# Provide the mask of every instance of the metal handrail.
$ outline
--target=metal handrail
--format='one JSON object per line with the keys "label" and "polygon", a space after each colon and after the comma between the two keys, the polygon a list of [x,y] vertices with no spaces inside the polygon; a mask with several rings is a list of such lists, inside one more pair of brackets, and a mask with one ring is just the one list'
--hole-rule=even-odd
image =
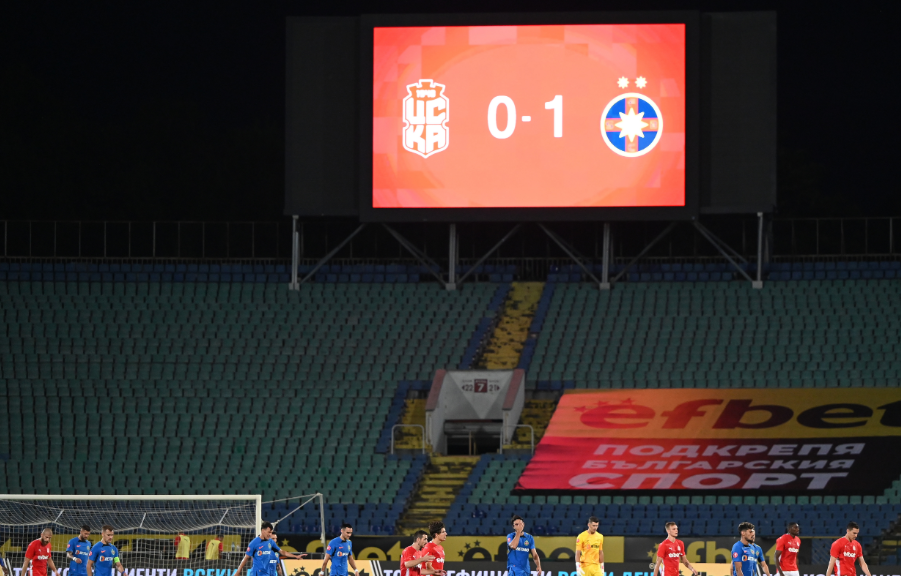
{"label": "metal handrail", "polygon": [[[281,238],[282,232],[289,229],[283,222],[275,221],[162,221],[96,220],[75,221],[2,220],[3,231],[2,256],[6,258],[10,257],[151,259],[214,258],[289,258],[289,252],[281,248],[281,243],[290,243],[290,238]],[[249,239],[242,243],[244,255],[238,255],[231,243],[233,231],[237,231],[242,227],[249,228]],[[274,230],[275,243],[261,254],[257,239],[258,230]],[[28,231],[15,235],[23,249],[20,253],[10,254],[10,228],[18,224]],[[44,238],[45,249],[36,255],[36,227],[45,228],[52,227],[52,238]],[[223,240],[218,241],[219,255],[213,255],[208,248],[208,244],[213,244],[212,239],[208,239],[208,231],[218,227]],[[89,254],[84,251],[84,243],[91,235],[85,229],[94,226],[99,230],[94,236],[99,249]],[[187,243],[183,238],[183,230],[191,226],[199,227],[199,242]],[[143,243],[146,249],[142,254],[137,253],[137,246],[142,243],[135,235],[135,228],[146,227]],[[60,241],[61,231],[64,226],[77,229],[69,233],[78,237],[71,242]],[[175,245],[172,253],[162,254],[162,248],[166,240]],[[111,228],[121,227],[119,241],[113,242]],[[163,230],[167,227],[174,229],[167,236]],[[182,253],[192,249],[193,254]],[[121,248],[116,251],[112,249],[117,245]]]}
{"label": "metal handrail", "polygon": [[416,424],[397,424],[392,426],[391,435],[391,449],[390,453],[393,455],[395,452],[395,429],[405,427],[409,427],[420,428],[421,432],[422,442],[422,454],[426,454],[425,445],[425,430],[424,426]]}
{"label": "metal handrail", "polygon": [[[0,258],[16,258],[168,260],[175,259],[281,259],[289,263],[296,243],[298,262],[312,259],[333,249],[343,236],[330,236],[298,220],[296,236],[292,231],[293,223],[286,219],[270,221],[175,221],[85,220],[81,221],[1,220],[2,230]],[[812,217],[767,219],[768,252],[773,259],[820,257],[831,258],[900,258],[901,248],[894,232],[895,221],[901,222],[901,217]],[[719,236],[721,228],[728,228],[729,238],[723,237],[741,256],[755,256],[759,224],[755,218],[708,216],[704,224]],[[655,223],[616,223],[611,262],[625,263],[659,231]],[[663,243],[644,261],[659,260],[703,259],[708,257],[697,249],[703,244],[697,231],[692,231],[698,241],[693,247],[686,237],[674,244]],[[543,260],[554,260],[536,247],[533,253],[513,257],[509,254],[492,256],[490,263],[521,261],[543,267]],[[599,262],[603,224],[598,223],[593,240],[595,247],[583,252],[588,259]],[[372,244],[372,238],[360,237],[349,243],[345,249],[351,259]],[[378,250],[376,255],[365,259],[397,260],[397,254],[389,250]],[[586,246],[592,242],[592,228],[586,228],[580,241]],[[460,265],[473,265],[477,259],[457,254]],[[427,243],[424,238],[417,249],[424,252]],[[481,249],[473,245],[474,254],[481,254]],[[314,255],[304,248],[314,245]],[[563,238],[573,246],[573,238]],[[440,262],[444,257],[432,255]]]}
{"label": "metal handrail", "polygon": [[535,436],[534,427],[530,425],[519,424],[514,427],[514,435],[515,433],[515,429],[520,428],[527,428],[530,430],[531,440],[531,452],[534,456],[535,450]]}
{"label": "metal handrail", "polygon": [[[531,452],[534,456],[535,448],[535,439],[534,428],[530,425],[519,424],[514,426],[514,436],[516,428],[529,428],[531,433]],[[501,443],[499,453],[504,454],[504,431],[502,427],[501,434]],[[511,436],[511,443],[513,439]]]}

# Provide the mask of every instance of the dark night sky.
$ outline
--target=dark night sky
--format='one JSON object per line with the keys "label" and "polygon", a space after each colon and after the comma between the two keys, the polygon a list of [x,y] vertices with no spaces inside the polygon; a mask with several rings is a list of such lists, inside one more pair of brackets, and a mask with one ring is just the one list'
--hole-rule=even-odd
{"label": "dark night sky", "polygon": [[348,15],[370,12],[489,11],[692,9],[704,11],[777,9],[779,22],[779,174],[780,213],[791,215],[901,215],[901,189],[896,175],[899,149],[893,127],[898,70],[897,19],[890,2],[803,3],[751,2],[551,2],[486,3],[473,0],[433,3],[394,0],[359,4],[258,2],[242,4],[173,3],[165,5],[128,2],[61,3],[16,2],[3,14],[3,55],[0,59],[0,218],[275,219],[281,214],[283,189],[284,19],[290,15]]}

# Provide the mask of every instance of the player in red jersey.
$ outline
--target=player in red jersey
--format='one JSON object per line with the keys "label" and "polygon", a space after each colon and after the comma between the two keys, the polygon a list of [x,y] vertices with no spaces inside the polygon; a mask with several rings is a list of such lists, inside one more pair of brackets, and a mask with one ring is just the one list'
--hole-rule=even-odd
{"label": "player in red jersey", "polygon": [[862,547],[857,540],[859,532],[859,525],[853,521],[848,523],[846,530],[846,535],[840,538],[833,543],[830,551],[830,561],[826,571],[825,576],[830,576],[835,567],[835,576],[856,576],[855,562],[859,559],[862,568],[866,576],[871,576],[869,569],[863,557]]}
{"label": "player in red jersey", "polygon": [[432,539],[431,542],[424,546],[420,555],[427,555],[434,556],[433,561],[424,562],[420,569],[422,576],[430,575],[445,576],[446,573],[444,569],[445,553],[442,544],[447,539],[447,531],[442,521],[436,521],[429,524],[429,533]]}
{"label": "player in red jersey", "polygon": [[437,558],[434,556],[421,554],[423,547],[427,545],[428,541],[428,536],[425,531],[419,530],[413,534],[414,540],[412,544],[403,550],[402,556],[400,562],[400,576],[421,576],[421,564],[425,562],[431,562]]}
{"label": "player in red jersey", "polygon": [[47,570],[48,564],[56,576],[61,576],[53,561],[51,555],[51,542],[53,533],[51,528],[46,528],[41,533],[41,537],[31,542],[26,550],[24,563],[21,572],[22,576],[26,576],[29,562],[33,565],[32,572],[32,576],[47,576]]}
{"label": "player in red jersey", "polygon": [[654,566],[652,574],[664,576],[680,576],[679,566],[680,562],[690,569],[692,573],[696,576],[698,573],[688,560],[685,554],[685,548],[684,544],[681,540],[675,539],[678,535],[678,525],[674,522],[670,521],[665,524],[665,529],[668,535],[666,539],[658,546],[657,556],[657,560]]}
{"label": "player in red jersey", "polygon": [[776,542],[776,547],[775,558],[777,570],[779,576],[799,576],[799,570],[797,564],[797,555],[799,551],[801,542],[799,537],[800,529],[798,522],[790,522],[787,527],[787,533],[780,537]]}

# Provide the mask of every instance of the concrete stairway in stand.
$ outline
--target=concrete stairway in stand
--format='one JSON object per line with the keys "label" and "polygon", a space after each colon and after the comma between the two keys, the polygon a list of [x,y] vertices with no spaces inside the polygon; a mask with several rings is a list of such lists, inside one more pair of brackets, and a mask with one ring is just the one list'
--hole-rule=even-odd
{"label": "concrete stairway in stand", "polygon": [[514,369],[518,365],[521,353],[529,334],[529,328],[538,305],[544,286],[543,282],[514,282],[500,315],[499,321],[481,357],[477,362],[477,367],[485,369]]}
{"label": "concrete stairway in stand", "polygon": [[398,522],[396,535],[410,535],[418,529],[427,529],[428,524],[436,520],[443,520],[449,508],[467,480],[471,471],[479,461],[479,456],[439,456],[433,455],[427,468],[421,479],[417,490],[411,499],[412,503]]}

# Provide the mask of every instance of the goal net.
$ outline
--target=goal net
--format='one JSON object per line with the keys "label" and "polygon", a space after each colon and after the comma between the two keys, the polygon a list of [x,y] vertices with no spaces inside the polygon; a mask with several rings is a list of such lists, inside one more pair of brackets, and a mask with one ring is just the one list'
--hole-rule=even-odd
{"label": "goal net", "polygon": [[113,544],[118,548],[127,576],[231,576],[240,563],[250,541],[258,534],[261,521],[262,505],[259,496],[65,496],[0,495],[0,553],[12,571],[12,576],[28,576],[20,573],[28,544],[41,537],[43,528],[53,529],[51,558],[63,576],[68,576],[70,561],[67,557],[67,545],[73,539],[78,539],[81,528],[86,525],[90,530],[89,539],[91,546],[100,540],[102,526],[109,525],[114,529]]}

